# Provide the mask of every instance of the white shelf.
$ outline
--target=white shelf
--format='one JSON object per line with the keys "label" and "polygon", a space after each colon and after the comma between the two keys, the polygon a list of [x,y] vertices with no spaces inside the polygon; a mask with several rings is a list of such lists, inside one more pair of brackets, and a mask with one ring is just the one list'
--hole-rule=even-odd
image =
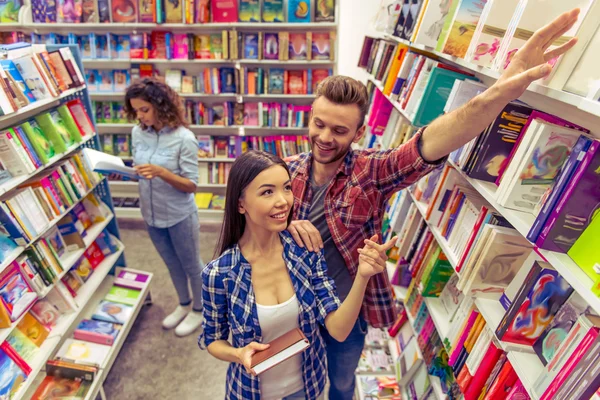
{"label": "white shelf", "polygon": [[421,202],[416,200],[412,192],[408,191],[411,198],[416,205],[419,212],[420,212],[423,219],[434,236],[435,239],[448,259],[457,274],[456,270],[459,260],[458,256],[448,247],[448,242],[442,235],[438,228],[432,225],[426,218],[427,209],[427,205]]}
{"label": "white shelf", "polygon": [[439,335],[442,339],[446,337],[450,329],[450,325],[447,318],[448,316],[446,311],[444,307],[439,298],[431,297],[423,297],[428,310],[431,317],[437,330]]}
{"label": "white shelf", "polygon": [[43,171],[62,160],[73,153],[89,140],[93,138],[93,136],[89,136],[81,139],[82,141],[74,144],[70,147],[63,153],[57,154],[47,161],[48,163],[40,167],[31,173],[26,175],[21,175],[14,177],[0,185],[0,196],[14,189],[23,183],[29,180],[39,173]]}
{"label": "white shelf", "polygon": [[334,29],[338,26],[336,22],[287,23],[267,23],[263,22],[255,23],[238,22],[230,23],[198,23],[194,24],[176,23],[165,23],[161,24],[153,23],[116,23],[111,23],[22,23],[0,24],[0,31],[5,31],[5,28],[10,28],[10,31],[21,30],[40,32],[113,32],[117,31],[122,32],[131,32],[139,30],[146,31],[157,29],[164,30],[184,30],[189,32],[212,31],[227,30],[233,28],[244,30],[262,31],[271,29],[300,30],[319,30]]}
{"label": "white shelf", "polygon": [[313,100],[316,96],[313,94],[244,94],[240,96],[244,98],[255,99],[261,100],[259,99],[279,99],[283,100],[300,99]]}
{"label": "white shelf", "polygon": [[[142,220],[142,216],[140,208],[136,207],[115,207],[115,214],[117,218],[127,219]],[[198,209],[198,213],[200,221],[209,222],[222,222],[224,215],[224,210],[202,209]]]}
{"label": "white shelf", "polygon": [[[45,110],[57,105],[64,99],[86,88],[85,84],[84,86],[78,88],[70,89],[62,93],[58,97],[36,101],[26,106],[25,106],[14,112],[0,117],[0,129],[3,129],[7,127],[18,123],[30,117],[38,114]],[[1,26],[5,24],[0,24]]]}
{"label": "white shelf", "polygon": [[21,255],[23,251],[33,243],[34,243],[42,237],[53,227],[79,203],[83,199],[92,192],[104,181],[102,180],[89,190],[78,200],[71,206],[62,214],[51,221],[41,233],[30,241],[27,246],[23,247],[21,246],[15,249],[11,255],[4,260],[0,268],[0,273],[12,263],[15,259]]}
{"label": "white shelf", "polygon": [[200,158],[199,157],[198,162],[225,162],[232,163],[236,161],[236,158],[217,158],[213,157],[211,158]]}
{"label": "white shelf", "polygon": [[47,361],[64,341],[72,330],[74,323],[79,320],[84,308],[80,305],[88,303],[93,294],[97,293],[98,289],[108,273],[112,268],[123,252],[123,246],[119,241],[120,250],[114,254],[107,256],[97,267],[86,283],[80,288],[75,299],[77,307],[73,313],[63,315],[48,337],[44,342],[34,360],[30,365],[32,371],[28,379],[24,382],[12,399],[30,399],[37,387],[32,384],[39,383],[37,376],[44,367]]}
{"label": "white shelf", "polygon": [[152,64],[156,65],[165,64],[185,64],[200,65],[207,64],[230,65],[282,65],[324,66],[336,64],[336,60],[271,60],[265,59],[261,60],[251,59],[204,59],[200,58],[190,59],[129,59],[125,58],[119,59],[98,59],[86,58],[81,61],[88,66],[99,66],[102,68],[114,68],[116,64]]}
{"label": "white shelf", "polygon": [[[232,93],[208,94],[210,93],[178,93],[179,96],[185,98],[205,98],[226,99],[235,100],[239,95]],[[113,99],[124,100],[125,92],[116,91],[114,92],[94,92],[89,94],[91,99]]]}
{"label": "white shelf", "polygon": [[[249,126],[236,126],[200,125],[190,125],[189,128],[193,133],[214,136],[262,136],[285,135],[308,135],[308,128],[269,127]],[[127,123],[98,123],[97,126],[98,133],[103,134],[130,134],[135,124]]]}

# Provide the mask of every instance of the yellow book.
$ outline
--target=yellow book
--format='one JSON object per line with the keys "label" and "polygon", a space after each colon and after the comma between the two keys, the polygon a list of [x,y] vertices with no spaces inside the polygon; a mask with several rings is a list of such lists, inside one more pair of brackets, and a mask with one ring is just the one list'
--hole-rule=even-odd
{"label": "yellow book", "polygon": [[195,196],[195,202],[199,210],[200,209],[208,209],[213,196],[212,193],[196,193]]}
{"label": "yellow book", "polygon": [[473,347],[478,339],[486,324],[485,319],[479,314],[478,318],[481,317],[476,323],[471,331],[467,341],[465,341],[465,346],[464,346],[468,353],[472,352]]}
{"label": "yellow book", "polygon": [[394,55],[393,61],[390,67],[384,86],[383,95],[389,96],[391,93],[395,84],[397,76],[403,62],[405,56],[408,51],[409,47],[398,43],[396,51]]}

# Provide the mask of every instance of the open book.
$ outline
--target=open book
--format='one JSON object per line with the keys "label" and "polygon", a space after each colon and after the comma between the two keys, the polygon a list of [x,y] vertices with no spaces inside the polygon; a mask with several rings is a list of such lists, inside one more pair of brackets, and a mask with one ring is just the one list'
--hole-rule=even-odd
{"label": "open book", "polygon": [[252,358],[252,362],[251,366],[254,372],[258,375],[267,370],[301,352],[310,346],[310,344],[308,340],[299,328],[295,328],[270,342],[270,346],[268,349],[255,353]]}
{"label": "open book", "polygon": [[84,148],[82,152],[90,167],[96,172],[103,174],[119,174],[131,178],[140,178],[134,168],[126,166],[121,158],[88,148]]}

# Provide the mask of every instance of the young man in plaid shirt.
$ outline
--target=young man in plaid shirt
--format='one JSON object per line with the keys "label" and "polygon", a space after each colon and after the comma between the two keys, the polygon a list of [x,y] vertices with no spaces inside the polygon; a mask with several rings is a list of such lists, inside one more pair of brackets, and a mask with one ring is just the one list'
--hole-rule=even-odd
{"label": "young man in plaid shirt", "polygon": [[[351,144],[359,141],[365,132],[364,120],[369,107],[366,86],[352,78],[340,76],[330,77],[321,83],[313,103],[309,131],[312,152],[299,155],[288,161],[293,181],[295,219],[288,229],[298,243],[312,250],[324,249],[329,275],[334,279],[341,301],[347,296],[357,271],[359,248],[374,235],[381,232],[385,204],[392,194],[410,185],[442,163],[450,152],[464,145],[483,131],[496,117],[508,102],[518,98],[532,82],[548,75],[552,69],[547,62],[565,52],[575,44],[574,39],[551,51],[547,48],[576,22],[579,10],[562,15],[553,22],[540,30],[515,54],[508,68],[494,85],[459,109],[436,120],[430,125],[419,130],[409,142],[395,149],[384,151],[351,151]],[[322,329],[327,348],[330,400],[352,400],[355,380],[354,375],[364,344],[367,322],[375,327],[386,327],[392,324],[396,317],[393,306],[391,289],[387,274],[383,273],[371,278],[365,296],[361,314],[346,342],[338,342]],[[383,246],[379,248],[382,259],[386,257]]]}

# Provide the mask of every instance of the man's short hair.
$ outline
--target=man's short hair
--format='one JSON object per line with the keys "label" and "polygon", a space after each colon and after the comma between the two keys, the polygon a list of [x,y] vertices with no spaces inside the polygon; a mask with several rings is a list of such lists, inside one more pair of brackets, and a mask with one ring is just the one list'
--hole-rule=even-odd
{"label": "man's short hair", "polygon": [[323,80],[318,86],[316,92],[316,98],[323,96],[332,103],[341,105],[354,104],[358,106],[360,113],[358,128],[362,127],[367,113],[369,109],[369,98],[366,86],[362,83],[348,76],[337,75],[330,76]]}

